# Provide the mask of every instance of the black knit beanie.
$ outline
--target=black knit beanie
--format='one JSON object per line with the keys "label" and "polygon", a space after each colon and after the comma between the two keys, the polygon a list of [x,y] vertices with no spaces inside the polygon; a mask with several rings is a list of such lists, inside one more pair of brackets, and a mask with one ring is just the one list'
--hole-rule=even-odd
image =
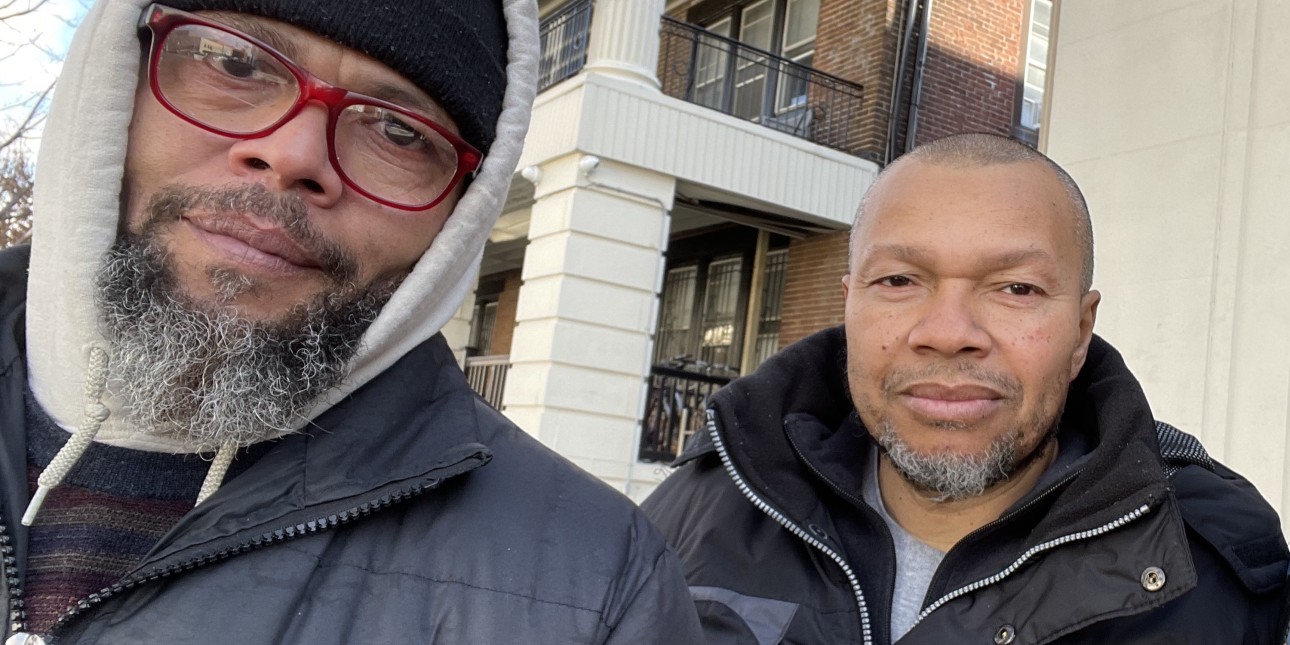
{"label": "black knit beanie", "polygon": [[162,0],[165,5],[186,11],[217,10],[258,15],[294,25],[366,54],[392,68],[436,99],[456,122],[464,139],[486,154],[494,138],[506,83],[505,69],[508,35],[500,0]]}

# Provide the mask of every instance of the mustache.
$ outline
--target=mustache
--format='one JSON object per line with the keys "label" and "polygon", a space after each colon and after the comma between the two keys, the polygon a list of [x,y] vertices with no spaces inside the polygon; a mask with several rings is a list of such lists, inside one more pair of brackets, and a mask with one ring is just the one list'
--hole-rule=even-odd
{"label": "mustache", "polygon": [[1022,388],[1019,380],[1009,375],[991,370],[967,361],[948,363],[935,363],[914,368],[895,369],[885,375],[880,384],[884,394],[892,395],[902,391],[912,384],[927,381],[949,381],[959,383],[966,381],[989,386],[1010,399],[1019,396]]}
{"label": "mustache", "polygon": [[286,236],[312,256],[324,274],[337,284],[349,284],[358,275],[358,263],[344,248],[327,238],[310,220],[308,206],[300,196],[293,193],[283,194],[274,193],[261,184],[243,184],[213,187],[200,187],[171,184],[162,187],[152,195],[146,207],[147,218],[140,233],[147,235],[167,224],[179,221],[188,213],[194,211],[205,211],[217,216],[240,217],[249,213],[264,222],[279,227]]}

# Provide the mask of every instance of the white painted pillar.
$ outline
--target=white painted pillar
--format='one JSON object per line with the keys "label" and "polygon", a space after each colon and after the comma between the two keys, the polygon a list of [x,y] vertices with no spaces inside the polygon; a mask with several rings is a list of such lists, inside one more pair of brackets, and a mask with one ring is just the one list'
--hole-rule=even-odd
{"label": "white painted pillar", "polygon": [[657,69],[660,43],[659,28],[666,0],[596,0],[593,14],[586,70],[638,81],[658,89]]}
{"label": "white painted pillar", "polygon": [[671,176],[575,153],[542,164],[540,172],[526,171],[537,179],[513,341],[503,404],[507,416],[522,428],[585,469],[631,495],[640,496],[642,485],[658,478],[637,462],[638,428],[656,318],[657,299],[675,183]]}

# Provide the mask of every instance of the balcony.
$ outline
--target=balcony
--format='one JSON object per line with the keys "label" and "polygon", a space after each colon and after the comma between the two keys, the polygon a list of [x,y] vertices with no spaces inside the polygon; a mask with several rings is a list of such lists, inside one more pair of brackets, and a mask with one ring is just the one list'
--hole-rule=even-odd
{"label": "balcony", "polygon": [[[850,154],[854,154],[863,104],[863,86],[664,15],[661,21],[659,78],[664,94]],[[540,21],[539,91],[543,91],[579,73],[586,64],[592,19],[593,0],[573,0]]]}
{"label": "balcony", "polygon": [[470,387],[496,409],[501,409],[506,376],[510,366],[508,355],[466,357],[464,369]]}
{"label": "balcony", "polygon": [[573,0],[542,20],[539,29],[541,58],[539,64],[539,93],[577,74],[586,64],[593,4],[591,0]]}
{"label": "balcony", "polygon": [[678,20],[666,16],[662,18],[659,78],[664,94],[854,155],[863,103],[862,86]]}
{"label": "balcony", "polygon": [[706,411],[710,396],[735,377],[731,370],[722,366],[710,366],[700,362],[675,360],[667,365],[656,365],[651,368],[645,416],[642,422],[641,443],[638,457],[642,462],[670,462],[682,451],[688,438],[704,428]]}

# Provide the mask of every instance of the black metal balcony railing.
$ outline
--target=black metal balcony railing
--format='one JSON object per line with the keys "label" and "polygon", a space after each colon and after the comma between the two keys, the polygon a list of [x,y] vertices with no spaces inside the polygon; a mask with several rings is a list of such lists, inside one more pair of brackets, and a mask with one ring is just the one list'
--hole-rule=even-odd
{"label": "black metal balcony railing", "polygon": [[510,366],[509,355],[493,355],[466,357],[464,369],[470,387],[496,409],[501,409],[506,376]]}
{"label": "black metal balcony railing", "polygon": [[578,73],[586,63],[592,13],[592,0],[573,0],[540,22],[540,35],[539,92],[544,90]]}
{"label": "black metal balcony railing", "polygon": [[656,365],[651,368],[646,408],[643,421],[639,459],[650,462],[670,462],[675,458],[691,435],[702,430],[705,423],[705,412],[710,396],[734,377],[729,368],[699,365],[695,367],[691,361],[691,368],[703,371],[692,371],[678,367]]}
{"label": "black metal balcony railing", "polygon": [[823,145],[851,153],[856,145],[863,98],[862,86],[687,23],[664,16],[662,20],[659,79],[665,94],[744,119]]}

